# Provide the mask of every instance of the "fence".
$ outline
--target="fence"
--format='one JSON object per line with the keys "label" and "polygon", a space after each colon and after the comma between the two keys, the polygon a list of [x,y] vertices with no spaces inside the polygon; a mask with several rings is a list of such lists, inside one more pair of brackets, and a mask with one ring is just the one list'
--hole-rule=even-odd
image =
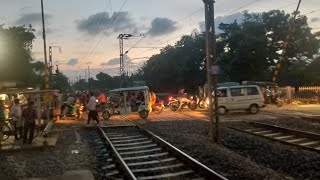
{"label": "fence", "polygon": [[283,96],[282,98],[286,100],[289,103],[309,104],[319,104],[320,102],[320,86],[306,86],[297,88],[286,86],[288,87],[282,87],[278,89],[282,92]]}

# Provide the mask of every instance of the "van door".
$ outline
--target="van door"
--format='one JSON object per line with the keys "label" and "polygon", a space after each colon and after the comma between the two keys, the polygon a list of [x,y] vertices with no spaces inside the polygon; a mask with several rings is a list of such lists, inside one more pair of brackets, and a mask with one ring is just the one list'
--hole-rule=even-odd
{"label": "van door", "polygon": [[252,104],[258,104],[260,108],[263,104],[263,98],[262,94],[259,90],[258,87],[248,87],[246,88],[248,103],[247,107],[248,107]]}
{"label": "van door", "polygon": [[217,92],[218,98],[218,106],[225,106],[228,110],[230,100],[230,96],[227,88],[220,88],[217,90],[218,94]]}
{"label": "van door", "polygon": [[243,109],[247,108],[248,100],[246,94],[246,88],[240,87],[234,87],[230,88],[230,104],[229,109]]}

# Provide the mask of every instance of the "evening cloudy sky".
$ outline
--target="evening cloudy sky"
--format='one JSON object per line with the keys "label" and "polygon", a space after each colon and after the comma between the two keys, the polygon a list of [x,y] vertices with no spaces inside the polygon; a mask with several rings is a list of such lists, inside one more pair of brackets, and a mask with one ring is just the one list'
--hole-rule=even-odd
{"label": "evening cloudy sky", "polygon": [[[48,46],[61,46],[62,50],[61,55],[56,47],[53,51],[54,65],[59,64],[61,70],[73,81],[80,75],[84,76],[84,68],[90,66],[92,76],[101,71],[115,76],[119,71],[119,44],[117,37],[119,33],[129,33],[134,35],[147,34],[145,38],[136,47],[162,47],[169,44],[173,44],[184,34],[189,34],[193,31],[199,30],[204,19],[203,0],[197,0],[82,0],[44,0],[45,15]],[[43,61],[43,49],[40,0],[0,0],[0,24],[5,24],[6,27],[31,24],[36,30],[36,39],[34,43],[33,56],[36,60]],[[245,10],[252,12],[261,12],[273,9],[281,9],[291,13],[296,7],[298,0],[217,0],[215,4],[217,23],[222,22],[230,22],[242,15],[238,12]],[[302,0],[300,10],[302,14],[306,14],[309,20],[310,26],[316,30],[320,29],[320,0]],[[130,61],[135,64],[135,69],[154,54],[159,52],[159,49],[132,48],[125,57],[126,61]],[[124,52],[132,46],[141,38],[137,38],[124,41]],[[118,13],[119,9],[123,6],[122,11]]]}

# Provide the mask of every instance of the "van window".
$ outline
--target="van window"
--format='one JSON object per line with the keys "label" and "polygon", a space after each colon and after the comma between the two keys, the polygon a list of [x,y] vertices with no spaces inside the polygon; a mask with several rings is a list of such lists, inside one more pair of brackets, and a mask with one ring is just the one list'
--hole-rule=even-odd
{"label": "van window", "polygon": [[227,89],[221,89],[219,90],[218,91],[218,97],[227,97]]}
{"label": "van window", "polygon": [[244,96],[245,94],[245,89],[243,88],[230,88],[231,96]]}
{"label": "van window", "polygon": [[258,89],[255,87],[247,87],[247,95],[259,95]]}

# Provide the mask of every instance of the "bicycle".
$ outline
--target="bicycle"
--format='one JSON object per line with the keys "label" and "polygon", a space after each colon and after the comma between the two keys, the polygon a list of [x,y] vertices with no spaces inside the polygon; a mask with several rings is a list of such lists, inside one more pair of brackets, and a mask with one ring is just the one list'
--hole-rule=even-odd
{"label": "bicycle", "polygon": [[9,126],[9,122],[6,121],[2,128],[3,135],[2,140],[2,141],[6,141],[12,133],[11,127]]}
{"label": "bicycle", "polygon": [[[4,125],[2,129],[3,135],[2,141],[6,141],[12,134],[13,136],[15,132],[12,130],[10,121],[8,120],[6,120]],[[39,125],[35,125],[34,132],[33,140],[34,139],[38,136],[38,135],[41,128]],[[24,134],[24,129],[22,131]],[[21,136],[20,138],[22,138]]]}

